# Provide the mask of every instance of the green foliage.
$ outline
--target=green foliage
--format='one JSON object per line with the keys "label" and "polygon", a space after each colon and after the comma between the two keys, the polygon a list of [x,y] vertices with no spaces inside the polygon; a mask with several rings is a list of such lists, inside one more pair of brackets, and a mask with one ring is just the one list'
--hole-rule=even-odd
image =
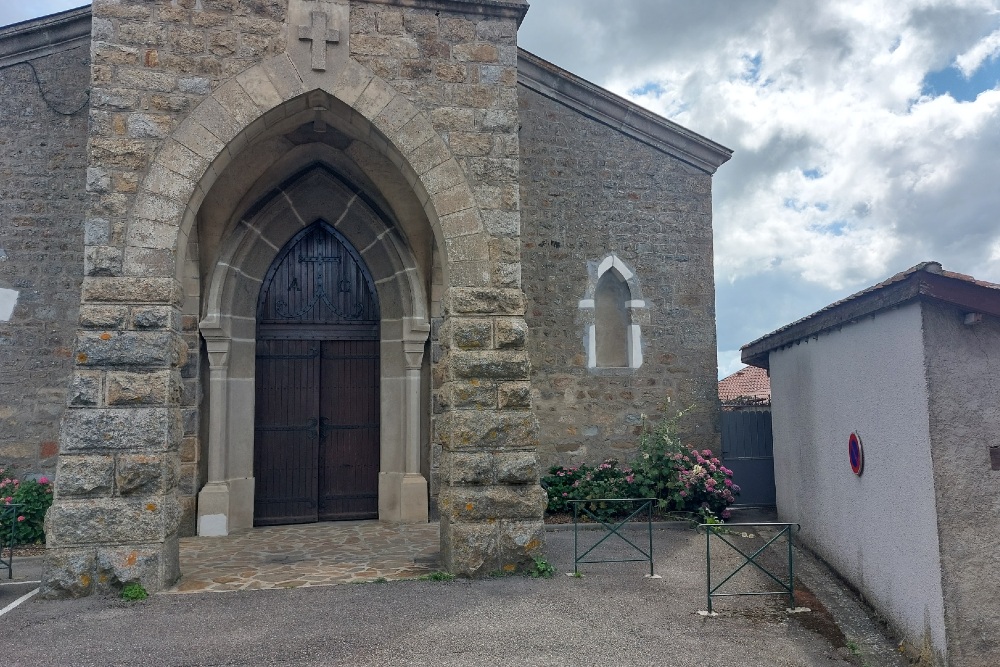
{"label": "green foliage", "polygon": [[555,567],[549,563],[546,559],[537,556],[533,558],[533,565],[527,570],[527,574],[533,578],[551,578],[555,573]]}
{"label": "green foliage", "polygon": [[141,601],[148,598],[148,593],[141,583],[135,582],[131,582],[124,586],[121,592],[121,598],[127,601]]}
{"label": "green foliage", "polygon": [[548,511],[553,512],[572,512],[572,500],[596,500],[585,507],[604,521],[632,510],[628,505],[603,503],[598,500],[604,498],[657,498],[660,510],[697,514],[703,522],[716,522],[729,516],[728,508],[739,492],[739,486],[733,483],[731,471],[709,450],[698,450],[683,444],[678,434],[677,424],[685,416],[683,411],[651,428],[644,426],[640,437],[638,458],[629,466],[620,466],[616,460],[610,459],[597,466],[553,466],[541,481],[548,494]]}
{"label": "green foliage", "polygon": [[635,497],[631,468],[621,467],[616,459],[609,459],[596,466],[581,465],[568,467],[554,466],[549,469],[549,474],[542,479],[542,485],[547,491],[549,500],[547,509],[551,512],[573,512],[571,500],[594,500],[594,502],[584,503],[584,507],[603,520],[611,519],[621,511],[620,505],[600,501],[604,499],[614,499]]}
{"label": "green foliage", "polygon": [[[52,483],[44,476],[37,480],[29,479],[20,479],[7,467],[0,465],[0,505],[8,505],[15,504],[19,506],[17,513],[12,519],[14,523],[14,544],[26,544],[43,543],[45,539],[44,530],[44,515],[52,503]],[[0,516],[0,529],[5,537],[9,534],[11,519],[5,514]]]}
{"label": "green foliage", "polygon": [[437,571],[418,577],[418,580],[423,581],[431,581],[448,582],[453,581],[456,577],[456,575],[446,572],[440,571]]}

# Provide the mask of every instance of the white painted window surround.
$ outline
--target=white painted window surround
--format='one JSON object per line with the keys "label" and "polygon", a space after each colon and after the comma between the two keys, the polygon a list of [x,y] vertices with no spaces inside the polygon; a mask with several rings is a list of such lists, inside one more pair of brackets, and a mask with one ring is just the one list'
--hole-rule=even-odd
{"label": "white painted window surround", "polygon": [[10,321],[20,293],[16,290],[4,288],[0,288],[0,322]]}
{"label": "white painted window surround", "polygon": [[[594,292],[602,276],[610,270],[616,271],[628,286],[633,297],[640,296],[635,294],[636,273],[613,253],[605,257],[598,265],[596,275],[592,275],[592,283],[588,288],[585,297],[578,302],[578,309],[594,312],[596,307]],[[636,309],[646,309],[646,301],[640,298],[633,298],[625,302],[630,320],[627,335],[627,348],[628,368],[635,369],[640,368],[643,362],[641,326],[636,321]],[[587,367],[591,369],[598,369],[597,356],[596,324],[590,323],[585,333],[585,343]]]}

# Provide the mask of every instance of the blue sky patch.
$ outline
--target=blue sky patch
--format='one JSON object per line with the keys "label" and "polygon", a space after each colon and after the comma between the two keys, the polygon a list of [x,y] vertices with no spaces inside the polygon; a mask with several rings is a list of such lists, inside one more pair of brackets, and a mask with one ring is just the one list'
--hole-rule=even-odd
{"label": "blue sky patch", "polygon": [[815,180],[821,178],[823,174],[818,168],[810,168],[812,169],[803,170],[802,175],[806,178],[810,180]]}
{"label": "blue sky patch", "polygon": [[658,98],[662,96],[666,92],[660,83],[654,81],[650,81],[629,90],[629,94],[635,96],[641,96],[652,95]]}
{"label": "blue sky patch", "polygon": [[949,94],[957,101],[962,102],[974,101],[979,93],[995,88],[1000,80],[1000,60],[994,58],[986,61],[967,79],[957,67],[953,66],[927,74],[924,79],[922,93],[932,97]]}
{"label": "blue sky patch", "polygon": [[759,79],[762,61],[762,57],[761,53],[757,53],[752,56],[748,54],[744,55],[743,58],[745,69],[741,77],[744,81],[753,82],[757,81]]}

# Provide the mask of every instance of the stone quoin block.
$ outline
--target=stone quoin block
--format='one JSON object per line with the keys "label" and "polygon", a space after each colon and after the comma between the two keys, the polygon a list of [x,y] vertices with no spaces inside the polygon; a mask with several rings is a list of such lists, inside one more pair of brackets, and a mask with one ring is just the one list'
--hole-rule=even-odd
{"label": "stone quoin block", "polygon": [[89,331],[78,334],[76,360],[80,366],[126,366],[152,368],[167,368],[181,366],[186,359],[187,349],[179,335],[171,332],[154,331],[150,332],[116,331],[98,333]]}
{"label": "stone quoin block", "polygon": [[524,315],[524,293],[519,289],[486,289],[459,287],[453,287],[447,291],[444,302],[448,312],[456,315],[467,314],[506,315]]}
{"label": "stone quoin block", "polygon": [[60,440],[62,454],[98,453],[108,451],[133,451],[156,452],[172,451],[177,448],[181,433],[180,417],[178,411],[170,408],[82,409],[68,409],[63,418]]}
{"label": "stone quoin block", "polygon": [[70,456],[65,454],[60,456],[57,468],[57,494],[60,499],[67,498],[103,497],[110,496],[113,490],[115,465],[113,455]]}
{"label": "stone quoin block", "polygon": [[160,454],[119,454],[117,458],[115,468],[115,483],[117,494],[123,497],[137,495],[153,495],[169,493],[177,484],[177,466],[173,456]]}
{"label": "stone quoin block", "polygon": [[497,380],[527,380],[530,372],[530,364],[527,353],[516,351],[475,351],[453,350],[448,353],[447,364],[454,377],[467,379],[478,378]]}
{"label": "stone quoin block", "polygon": [[179,379],[177,371],[165,370],[146,373],[120,372],[119,371],[107,373],[107,392],[106,405],[111,406],[144,405],[167,405],[176,403],[179,397]]}
{"label": "stone quoin block", "polygon": [[47,546],[56,549],[84,545],[162,542],[175,534],[180,512],[176,499],[171,496],[147,496],[135,499],[109,498],[78,500],[61,500],[54,503],[47,515]]}

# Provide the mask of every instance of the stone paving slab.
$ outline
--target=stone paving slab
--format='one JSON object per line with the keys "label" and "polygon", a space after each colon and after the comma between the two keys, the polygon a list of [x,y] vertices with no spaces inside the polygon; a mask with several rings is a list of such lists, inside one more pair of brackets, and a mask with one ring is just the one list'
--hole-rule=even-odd
{"label": "stone paving slab", "polygon": [[389,581],[415,578],[439,569],[439,524],[389,525],[373,521],[354,521],[263,527],[224,537],[195,537],[180,539],[181,580],[168,593],[189,593],[268,589],[282,589],[354,583],[382,579]]}

